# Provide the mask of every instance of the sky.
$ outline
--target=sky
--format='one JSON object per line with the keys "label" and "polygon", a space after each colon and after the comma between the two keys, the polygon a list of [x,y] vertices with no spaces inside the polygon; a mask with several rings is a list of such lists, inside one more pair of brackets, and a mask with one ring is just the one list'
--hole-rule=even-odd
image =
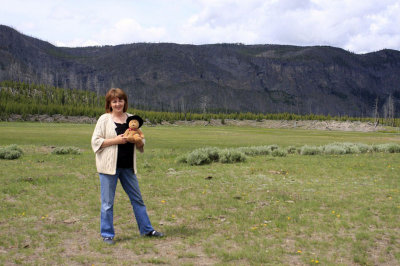
{"label": "sky", "polygon": [[400,0],[230,0],[0,0],[0,24],[10,26],[22,33],[51,43],[55,45],[72,47],[100,45],[113,45],[143,42],[159,43],[164,42],[187,44],[241,43],[246,44],[280,44],[304,46],[323,45],[338,47],[356,53],[366,53],[386,49],[400,50]]}

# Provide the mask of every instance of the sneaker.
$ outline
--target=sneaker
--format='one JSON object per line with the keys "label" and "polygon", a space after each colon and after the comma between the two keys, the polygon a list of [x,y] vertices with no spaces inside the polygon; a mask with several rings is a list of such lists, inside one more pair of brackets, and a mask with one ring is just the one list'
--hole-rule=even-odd
{"label": "sneaker", "polygon": [[116,243],[114,242],[112,237],[103,237],[103,242],[110,245],[114,245]]}
{"label": "sneaker", "polygon": [[151,237],[164,237],[164,234],[155,230],[152,231],[146,234],[146,236]]}

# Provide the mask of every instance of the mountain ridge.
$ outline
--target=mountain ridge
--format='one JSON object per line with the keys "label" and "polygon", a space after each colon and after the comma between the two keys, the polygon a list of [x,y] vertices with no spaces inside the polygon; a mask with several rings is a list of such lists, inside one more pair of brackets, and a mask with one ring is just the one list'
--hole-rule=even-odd
{"label": "mountain ridge", "polygon": [[76,47],[78,48],[58,47],[44,41],[22,34],[7,26],[0,25],[0,80],[14,80],[70,88],[89,90],[103,94],[111,87],[121,87],[127,92],[132,107],[146,109],[169,111],[258,112],[289,112],[301,114],[311,113],[320,114],[360,116],[371,116],[374,109],[375,100],[378,99],[378,110],[383,117],[385,103],[391,94],[394,101],[395,110],[399,110],[400,94],[400,51],[386,49],[366,54],[355,54],[336,47],[322,46],[309,46],[305,47],[285,45],[262,44],[256,45],[230,44],[213,44],[199,45],[164,43],[137,43],[112,46]]}

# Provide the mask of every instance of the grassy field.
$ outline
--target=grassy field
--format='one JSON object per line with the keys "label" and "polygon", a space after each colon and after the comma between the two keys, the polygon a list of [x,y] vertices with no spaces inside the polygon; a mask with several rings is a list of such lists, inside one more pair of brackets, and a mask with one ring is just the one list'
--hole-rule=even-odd
{"label": "grassy field", "polygon": [[[267,264],[298,265],[400,265],[400,153],[378,153],[304,156],[292,153],[285,157],[260,156],[250,158],[244,163],[227,164],[215,163],[209,165],[195,166],[174,162],[176,158],[197,148],[208,146],[221,147],[234,147],[276,144],[282,146],[321,145],[334,142],[359,142],[367,144],[400,143],[400,135],[395,133],[367,133],[226,127],[183,127],[167,126],[142,128],[147,142],[144,153],[138,156],[138,175],[142,192],[153,226],[168,236],[162,239],[147,239],[139,235],[128,198],[118,184],[114,210],[117,245],[109,246],[103,244],[99,235],[99,182],[94,163],[94,155],[90,147],[90,140],[94,125],[25,123],[5,123],[0,123],[0,146],[16,144],[23,149],[24,155],[16,160],[0,160],[0,264],[75,265],[140,264],[205,265],[254,265]],[[51,155],[52,148],[60,146],[75,146],[83,151],[81,155]]]}

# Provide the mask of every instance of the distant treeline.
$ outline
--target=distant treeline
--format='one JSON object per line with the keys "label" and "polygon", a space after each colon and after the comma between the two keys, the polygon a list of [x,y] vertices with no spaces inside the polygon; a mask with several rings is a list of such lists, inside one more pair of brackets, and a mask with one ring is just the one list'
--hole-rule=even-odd
{"label": "distant treeline", "polygon": [[[67,89],[42,85],[28,84],[23,82],[3,81],[0,84],[0,120],[5,120],[12,114],[18,114],[23,116],[38,114],[45,114],[50,115],[59,114],[67,116],[79,116],[98,117],[105,112],[104,108],[105,96],[99,96],[95,92],[75,89]],[[377,122],[386,125],[400,126],[400,119],[387,119],[381,118],[337,116],[308,114],[306,115],[301,115],[289,113],[271,113],[267,114],[243,113],[205,113],[173,112],[146,111],[129,108],[127,112],[138,114],[153,123],[159,123],[163,121],[171,122],[185,120],[189,121],[219,119],[223,122],[227,119],[242,120],[255,120],[260,121],[264,119],[269,120],[316,120],[323,121],[327,120],[346,121]]]}
{"label": "distant treeline", "polygon": [[98,97],[94,92],[72,89],[66,89],[41,85],[28,84],[22,82],[4,81],[0,83],[0,115],[3,117],[12,114],[28,115],[29,114],[50,114],[48,115],[60,114],[68,116],[84,116],[95,117],[104,112],[104,96]]}

